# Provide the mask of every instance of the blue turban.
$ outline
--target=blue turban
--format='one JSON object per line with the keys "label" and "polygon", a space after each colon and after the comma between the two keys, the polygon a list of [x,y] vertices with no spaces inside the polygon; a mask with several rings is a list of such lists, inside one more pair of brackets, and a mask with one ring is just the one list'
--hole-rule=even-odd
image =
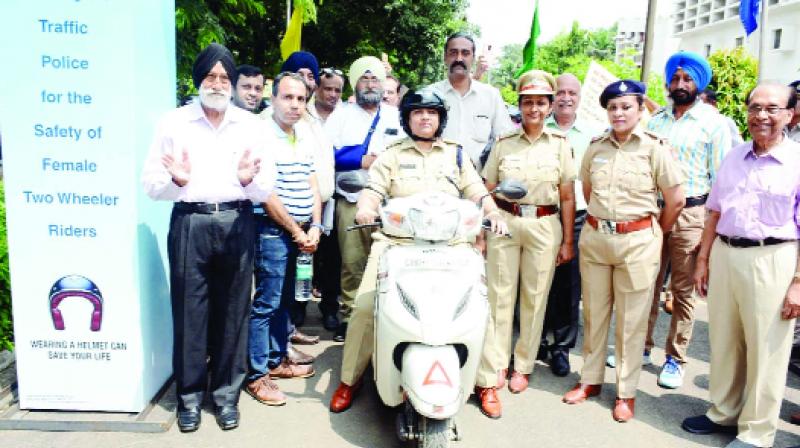
{"label": "blue turban", "polygon": [[298,51],[291,54],[284,62],[281,68],[281,72],[296,72],[303,68],[309,69],[312,73],[318,86],[319,86],[319,66],[316,57],[311,53],[303,51]]}
{"label": "blue turban", "polygon": [[712,77],[712,70],[706,59],[696,53],[688,51],[680,51],[670,57],[666,64],[665,75],[665,81],[668,85],[678,68],[680,68],[689,75],[697,86],[698,91],[704,90],[710,82]]}

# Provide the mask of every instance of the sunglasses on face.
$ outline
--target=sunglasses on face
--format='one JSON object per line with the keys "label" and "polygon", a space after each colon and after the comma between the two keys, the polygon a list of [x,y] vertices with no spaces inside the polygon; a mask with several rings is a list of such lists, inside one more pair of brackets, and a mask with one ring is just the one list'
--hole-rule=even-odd
{"label": "sunglasses on face", "polygon": [[330,68],[325,68],[321,69],[321,73],[327,77],[334,76],[343,76],[343,72],[341,70],[328,67]]}

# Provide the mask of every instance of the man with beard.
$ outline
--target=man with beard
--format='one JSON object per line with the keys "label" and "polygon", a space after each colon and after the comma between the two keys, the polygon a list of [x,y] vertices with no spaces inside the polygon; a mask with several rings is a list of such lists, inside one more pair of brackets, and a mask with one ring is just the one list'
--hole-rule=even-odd
{"label": "man with beard", "polygon": [[[579,325],[581,289],[580,284],[581,280],[578,259],[578,240],[585,220],[587,203],[581,193],[576,193],[576,211],[574,225],[574,245],[575,255],[572,260],[556,267],[547,303],[543,327],[542,339],[538,357],[545,360],[550,353],[550,368],[556,376],[566,376],[570,370],[568,354],[570,348],[575,346]],[[581,83],[574,74],[566,73],[556,78],[556,91],[552,114],[545,119],[545,127],[563,131],[572,148],[575,171],[580,173],[580,165],[590,141],[599,132],[576,116],[581,97]],[[582,183],[576,179],[575,184],[575,192],[582,192]],[[553,343],[548,345],[547,336],[552,331]]]}
{"label": "man with beard", "polygon": [[[365,173],[377,156],[389,144],[405,136],[400,126],[398,108],[381,103],[383,96],[382,84],[386,77],[384,65],[377,57],[365,56],[353,61],[348,74],[350,83],[355,93],[356,103],[344,103],[337,107],[325,123],[325,129],[336,151],[336,173],[360,169]],[[341,257],[341,322],[334,336],[334,341],[344,341],[355,298],[363,273],[372,241],[371,234],[372,230],[367,228],[348,232],[345,228],[353,226],[359,194],[345,192],[336,187],[336,226]]]}
{"label": "man with beard", "polygon": [[[199,100],[168,113],[160,122],[142,173],[144,190],[153,199],[174,201],[168,239],[172,312],[174,333],[173,364],[178,399],[177,416],[179,429],[183,432],[196,431],[200,423],[200,410],[208,383],[218,425],[224,430],[236,428],[239,422],[238,399],[247,368],[247,318],[250,308],[255,242],[255,223],[252,204],[266,201],[273,187],[275,167],[265,150],[265,135],[258,120],[242,109],[230,106],[233,81],[237,75],[233,57],[228,49],[218,44],[211,44],[197,56],[192,71],[193,83],[199,91]],[[208,326],[215,330],[213,337],[216,342],[208,354]]]}
{"label": "man with beard", "polygon": [[294,363],[288,356],[288,303],[295,301],[296,260],[299,252],[314,253],[321,234],[321,207],[315,171],[314,154],[317,146],[313,136],[296,132],[296,125],[305,111],[308,90],[303,78],[299,73],[283,72],[274,81],[271,119],[266,120],[269,150],[274,154],[277,170],[276,190],[262,206],[256,208],[258,239],[256,247],[256,290],[250,315],[249,338],[248,346],[250,369],[246,391],[260,402],[270,405],[283,405],[287,399],[270,378],[303,378],[313,376],[314,370],[311,366]]}
{"label": "man with beard", "polygon": [[264,77],[260,68],[251,65],[243,64],[237,67],[238,76],[235,82],[235,88],[233,101],[236,106],[255,113],[259,111],[263,97],[264,83]]}
{"label": "man with beard", "polygon": [[709,391],[711,406],[705,414],[685,419],[682,424],[684,430],[696,434],[729,433],[738,435],[726,448],[772,447],[778,429],[779,415],[786,383],[786,365],[790,356],[794,321],[800,314],[800,266],[797,240],[800,236],[800,144],[790,140],[783,131],[794,113],[796,98],[788,86],[766,81],[757,86],[746,98],[748,128],[753,140],[731,150],[721,164],[707,201],[709,213],[696,261],[694,283],[699,294],[707,297],[709,321],[710,366]]}
{"label": "man with beard", "polygon": [[475,56],[475,43],[471,35],[461,32],[450,36],[445,43],[444,60],[448,73],[448,78],[432,85],[432,87],[439,91],[449,107],[447,124],[444,130],[443,137],[460,143],[480,173],[482,153],[489,151],[494,138],[514,131],[515,129],[498,89],[471,78],[471,72]]}
{"label": "man with beard", "polygon": [[695,262],[696,250],[700,242],[706,214],[704,206],[723,155],[731,148],[731,137],[729,128],[717,110],[699,100],[699,93],[706,88],[712,77],[711,67],[703,57],[693,52],[681,51],[671,56],[666,64],[665,77],[669,94],[673,104],[658,111],[647,124],[649,129],[667,138],[686,172],[683,187],[686,197],[686,204],[671,232],[665,234],[660,272],[653,289],[653,310],[648,328],[646,352],[652,347],[652,334],[655,324],[666,263],[670,264],[672,273],[671,286],[673,298],[673,308],[669,333],[665,344],[666,360],[658,377],[658,383],[661,387],[673,389],[682,386],[688,347],[694,325],[694,285],[692,279]]}

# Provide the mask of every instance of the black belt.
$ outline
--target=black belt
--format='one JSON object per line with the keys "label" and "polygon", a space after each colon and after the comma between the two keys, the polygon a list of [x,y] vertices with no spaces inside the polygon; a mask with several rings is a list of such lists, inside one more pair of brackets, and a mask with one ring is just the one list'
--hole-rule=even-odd
{"label": "black belt", "polygon": [[[684,208],[688,208],[693,207],[704,205],[706,203],[708,195],[704,195],[692,197],[687,197],[685,200],[685,204]],[[663,208],[665,205],[664,201],[660,198],[657,202],[659,208]]]}
{"label": "black belt", "polygon": [[176,202],[174,205],[174,209],[181,212],[190,213],[211,214],[223,211],[236,210],[252,210],[252,203],[247,200],[240,200],[238,201],[233,201],[218,203],[192,202]]}
{"label": "black belt", "polygon": [[719,238],[726,244],[732,247],[741,248],[760,247],[780,244],[797,241],[795,240],[787,240],[770,237],[760,240],[746,239],[748,238],[729,237],[725,235],[718,234]]}

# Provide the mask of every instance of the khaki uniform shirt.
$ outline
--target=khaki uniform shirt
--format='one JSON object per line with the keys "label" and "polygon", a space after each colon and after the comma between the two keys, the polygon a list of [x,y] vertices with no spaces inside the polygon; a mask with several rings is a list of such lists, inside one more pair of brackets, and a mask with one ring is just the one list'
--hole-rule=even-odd
{"label": "khaki uniform shirt", "polygon": [[462,192],[465,199],[487,194],[487,190],[466,153],[462,155],[461,169],[457,163],[457,144],[448,140],[439,140],[434,142],[430,152],[426,153],[419,150],[409,137],[387,148],[385,152],[381,153],[370,168],[367,188],[385,197],[403,197],[426,191],[438,191],[458,197]]}
{"label": "khaki uniform shirt", "polygon": [[532,142],[522,129],[499,139],[489,156],[482,174],[489,184],[497,184],[507,179],[512,179],[523,182],[528,190],[528,194],[519,201],[512,201],[526,205],[547,206],[560,204],[559,185],[574,181],[576,176],[571,147],[563,132],[545,127],[541,135]]}
{"label": "khaki uniform shirt", "polygon": [[630,221],[657,214],[659,209],[657,205],[658,191],[680,185],[683,180],[683,173],[670,147],[663,138],[651,132],[636,129],[628,141],[622,145],[617,142],[610,131],[594,139],[588,148],[581,166],[580,176],[582,181],[591,185],[591,195],[588,206],[588,213],[597,218],[618,221]]}

